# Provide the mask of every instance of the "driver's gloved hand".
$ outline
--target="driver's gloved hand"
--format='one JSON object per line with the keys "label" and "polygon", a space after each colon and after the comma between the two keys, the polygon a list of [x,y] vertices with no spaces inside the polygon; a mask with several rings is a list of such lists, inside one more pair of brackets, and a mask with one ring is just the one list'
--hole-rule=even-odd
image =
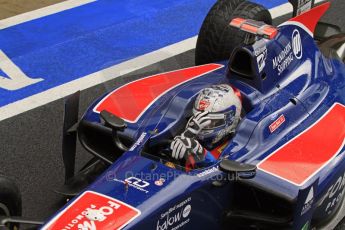
{"label": "driver's gloved hand", "polygon": [[186,126],[186,131],[185,131],[183,136],[193,138],[191,137],[196,137],[199,132],[206,127],[211,124],[211,120],[210,117],[206,116],[208,115],[208,111],[202,111],[204,112],[199,112],[190,118]]}
{"label": "driver's gloved hand", "polygon": [[202,146],[198,141],[188,137],[186,137],[183,135],[174,138],[173,142],[171,143],[170,147],[172,151],[172,157],[175,159],[179,160],[184,158],[185,159],[190,155],[192,155],[197,161],[201,161],[204,159],[205,155],[205,150]]}

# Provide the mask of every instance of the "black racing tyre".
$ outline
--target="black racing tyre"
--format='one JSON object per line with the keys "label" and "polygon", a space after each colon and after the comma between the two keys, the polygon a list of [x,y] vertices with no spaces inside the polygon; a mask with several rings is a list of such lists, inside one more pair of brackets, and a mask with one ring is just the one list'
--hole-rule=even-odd
{"label": "black racing tyre", "polygon": [[[0,176],[0,216],[21,216],[22,208],[21,194],[18,188],[15,184],[14,182],[7,178],[3,177]],[[10,224],[9,229],[18,229],[17,225]]]}
{"label": "black racing tyre", "polygon": [[[258,4],[246,1],[236,0],[225,0],[221,1],[218,1],[212,8],[206,18],[200,30],[195,53],[195,63],[198,65],[229,59],[232,52],[235,48],[243,43],[245,35],[246,34],[236,28],[230,27],[229,24],[233,18],[239,17],[247,19],[252,19],[265,22],[267,24],[272,24],[272,18],[268,10],[262,6]],[[227,3],[229,7],[225,7]]]}
{"label": "black racing tyre", "polygon": [[231,20],[232,14],[235,10],[244,0],[218,0],[213,6],[208,13],[202,24],[198,37],[196,46],[195,55],[195,61],[196,65],[206,64],[214,61],[217,59],[218,49],[218,45],[223,31],[227,26]]}

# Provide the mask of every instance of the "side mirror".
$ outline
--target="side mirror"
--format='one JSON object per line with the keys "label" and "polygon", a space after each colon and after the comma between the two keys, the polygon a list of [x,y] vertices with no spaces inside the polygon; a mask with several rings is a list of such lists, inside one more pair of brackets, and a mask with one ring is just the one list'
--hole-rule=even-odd
{"label": "side mirror", "polygon": [[232,174],[236,174],[239,178],[244,179],[251,179],[255,177],[257,167],[254,165],[247,164],[241,163],[227,159],[223,159],[220,163],[220,170],[224,172]]}
{"label": "side mirror", "polygon": [[101,118],[105,121],[105,126],[109,127],[112,129],[113,141],[116,146],[122,151],[124,152],[128,151],[128,147],[123,144],[119,138],[117,131],[124,131],[127,126],[125,121],[121,118],[105,110],[102,110],[100,114]]}
{"label": "side mirror", "polygon": [[100,114],[101,118],[105,121],[105,125],[113,129],[113,130],[122,131],[127,127],[127,126],[124,120],[121,118],[105,110],[102,110]]}

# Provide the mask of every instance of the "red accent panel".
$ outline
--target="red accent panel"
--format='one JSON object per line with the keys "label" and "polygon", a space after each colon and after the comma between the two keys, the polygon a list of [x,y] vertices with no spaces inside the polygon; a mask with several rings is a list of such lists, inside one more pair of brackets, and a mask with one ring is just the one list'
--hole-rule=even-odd
{"label": "red accent panel", "polygon": [[290,21],[298,22],[302,24],[308,28],[312,33],[314,33],[316,25],[320,19],[328,9],[330,6],[330,2],[327,2],[315,7],[308,11],[296,17],[289,20]]}
{"label": "red accent panel", "polygon": [[160,74],[137,80],[121,87],[112,92],[95,107],[94,111],[99,113],[100,111],[105,110],[122,118],[129,122],[136,122],[140,117],[153,102],[168,90],[170,90],[180,84],[193,79],[220,68],[224,66],[217,64],[206,64],[208,65],[197,66],[189,68]]}
{"label": "red accent panel", "polygon": [[315,123],[308,129],[283,146],[259,164],[260,169],[266,172],[295,184],[300,185],[307,181],[312,176],[320,170],[334,157],[335,157],[344,145],[345,133],[345,107],[339,104],[335,104],[320,120]]}
{"label": "red accent panel", "polygon": [[118,200],[101,194],[89,191],[86,191],[71,204],[46,225],[41,229],[46,230],[55,230],[67,229],[71,230],[84,229],[96,229],[113,230],[122,228],[136,218],[140,213],[140,211]]}

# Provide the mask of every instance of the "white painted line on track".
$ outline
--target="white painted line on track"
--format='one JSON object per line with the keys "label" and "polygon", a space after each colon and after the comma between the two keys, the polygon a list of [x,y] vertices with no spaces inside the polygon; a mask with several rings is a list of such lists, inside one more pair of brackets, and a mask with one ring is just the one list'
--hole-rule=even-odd
{"label": "white painted line on track", "polygon": [[185,52],[195,48],[197,36],[190,38],[182,41],[160,49],[137,57],[135,58],[110,67],[75,80],[53,88],[7,105],[0,108],[0,121],[38,107],[67,96],[79,90],[83,90],[110,80],[158,62]]}
{"label": "white painted line on track", "polygon": [[[43,17],[60,12],[80,6],[97,1],[98,0],[68,0],[63,2],[52,5],[35,10],[4,19],[0,20],[0,29],[4,29],[13,26],[26,22]],[[289,3],[285,3],[285,4],[275,7],[269,10],[273,18],[279,17],[292,12],[292,5]],[[327,0],[316,0],[315,3],[319,3]]]}
{"label": "white painted line on track", "polygon": [[60,12],[77,7],[83,5],[97,1],[98,0],[68,0],[63,2],[52,5],[35,10],[4,19],[0,20],[0,29],[4,29],[13,26],[26,22],[43,17]]}
{"label": "white painted line on track", "polygon": [[290,13],[292,13],[293,9],[292,5],[289,3],[285,3],[285,4],[269,9],[269,10],[271,14],[272,18],[276,18],[287,14]]}

